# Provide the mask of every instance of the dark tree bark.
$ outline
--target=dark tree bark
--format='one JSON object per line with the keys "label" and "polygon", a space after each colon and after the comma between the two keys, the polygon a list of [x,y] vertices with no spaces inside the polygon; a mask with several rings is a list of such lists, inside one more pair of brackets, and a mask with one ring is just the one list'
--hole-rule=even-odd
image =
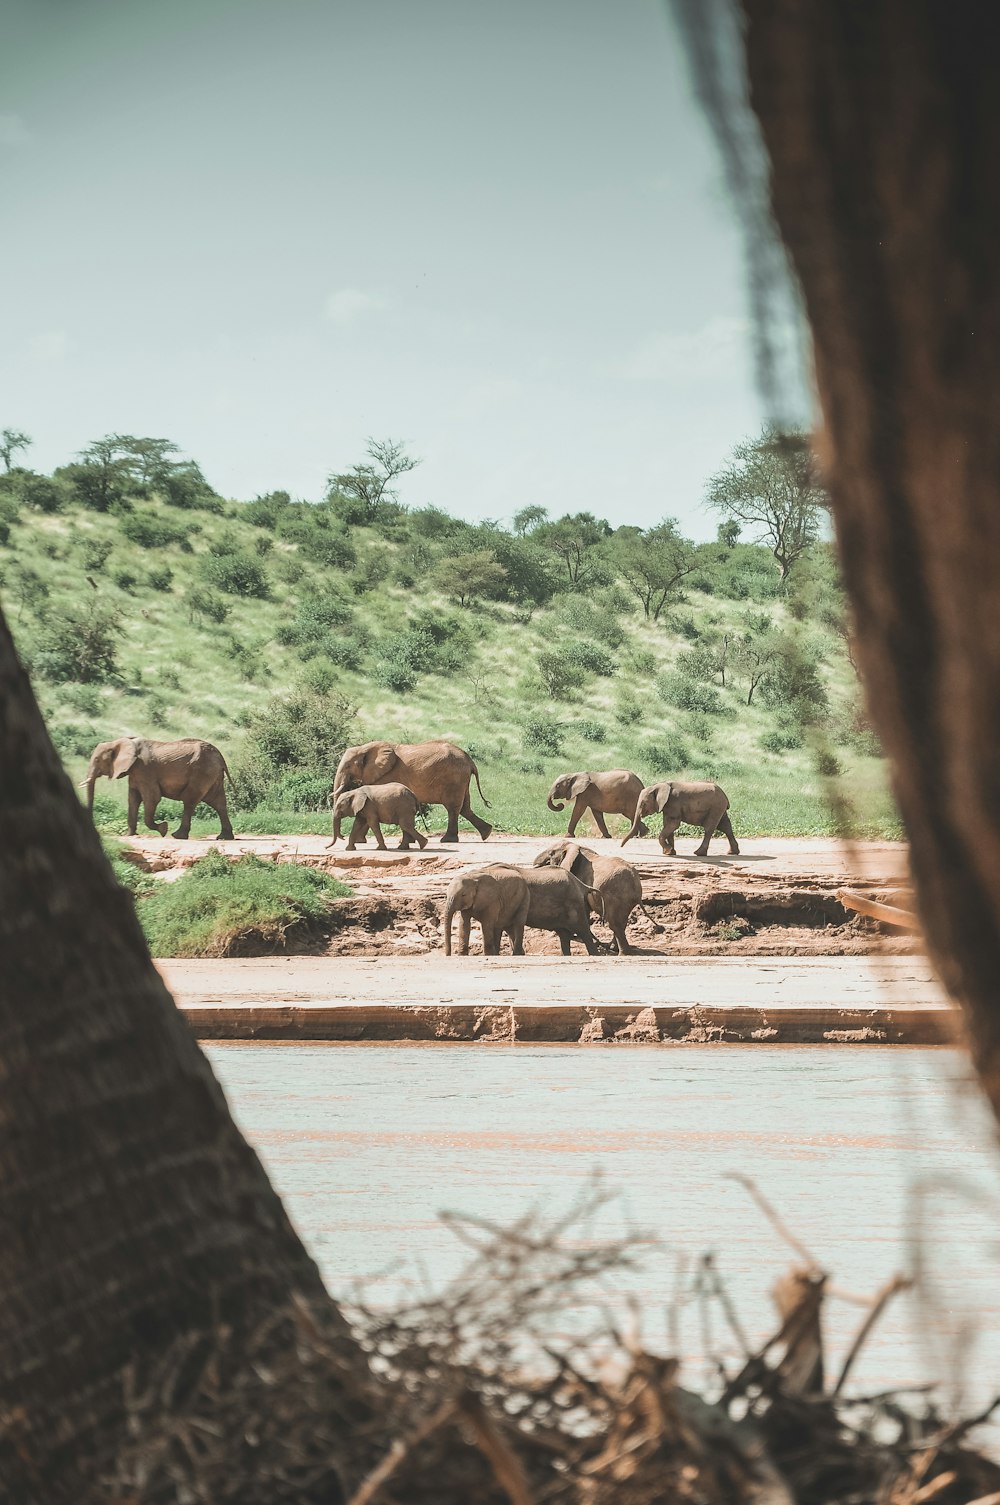
{"label": "dark tree bark", "polygon": [[[283,1405],[296,1408],[296,1383],[316,1385],[297,1358],[295,1301],[310,1308],[336,1361],[326,1383],[332,1444],[322,1493],[288,1492],[275,1480],[294,1473],[280,1438],[264,1438],[252,1475],[261,1485],[232,1496],[242,1500],[340,1499],[339,1468],[348,1451],[346,1426],[338,1443],[337,1415],[363,1412],[366,1369],[255,1155],[234,1126],[220,1087],[153,967],[129,897],[116,886],[98,839],[58,763],[5,625],[0,618],[0,1369],[0,1497],[49,1505],[110,1497],[100,1482],[129,1444],[127,1390],[140,1385],[188,1341],[224,1348],[232,1388],[247,1384],[254,1359],[283,1364],[289,1377]],[[247,1451],[245,1414],[229,1440],[233,1483],[239,1487],[237,1459]],[[146,1405],[145,1424],[158,1427],[156,1399]],[[179,1378],[165,1411],[182,1398]],[[175,1497],[151,1491],[142,1500]]]}
{"label": "dark tree bark", "polygon": [[743,0],[752,103],[771,159],[773,208],[801,284],[813,337],[816,379],[825,425],[827,468],[845,579],[855,615],[857,649],[873,720],[891,759],[895,788],[909,835],[920,914],[933,958],[946,986],[964,1009],[973,1058],[995,1113],[1000,1117],[1000,330],[1000,17],[995,6],[946,0]]}

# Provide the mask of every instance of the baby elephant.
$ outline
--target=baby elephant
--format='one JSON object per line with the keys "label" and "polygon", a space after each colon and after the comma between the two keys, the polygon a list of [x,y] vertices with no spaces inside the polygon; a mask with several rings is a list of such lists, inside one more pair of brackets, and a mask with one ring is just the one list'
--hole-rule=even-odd
{"label": "baby elephant", "polygon": [[427,844],[426,838],[416,830],[417,801],[415,796],[405,785],[398,783],[387,783],[374,786],[362,786],[339,794],[334,801],[332,839],[328,846],[334,846],[340,837],[342,819],[353,814],[354,819],[347,844],[347,850],[354,850],[359,839],[364,839],[369,830],[373,832],[379,850],[387,850],[381,827],[382,823],[399,826],[401,833],[399,849],[407,850],[412,838],[422,850]]}
{"label": "baby elephant", "polygon": [[694,855],[708,857],[710,837],[718,830],[728,839],[730,855],[740,855],[728,813],[730,799],[716,782],[663,781],[643,789],[637,803],[632,827],[622,840],[623,845],[638,833],[642,818],[658,811],[662,812],[663,820],[658,842],[664,855],[675,856],[674,833],[682,823],[703,827],[703,840]]}
{"label": "baby elephant", "polygon": [[[571,939],[576,938],[582,941],[590,955],[599,954],[600,948],[591,930],[589,916],[591,911],[604,918],[604,904],[600,891],[581,882],[568,871],[535,866],[519,869],[527,884],[529,899],[526,923],[529,927],[553,931],[559,936],[562,955],[571,955]],[[523,947],[515,947],[515,955],[524,955]]]}
{"label": "baby elephant", "polygon": [[502,864],[493,864],[455,876],[447,891],[444,919],[444,953],[450,957],[452,924],[455,911],[460,913],[460,933],[459,954],[468,955],[471,924],[473,918],[479,922],[482,931],[484,955],[499,955],[502,935],[508,933],[515,954],[523,954],[523,932],[528,910],[528,886],[518,868]]}
{"label": "baby elephant", "polygon": [[626,928],[633,910],[641,905],[642,893],[641,881],[634,868],[623,859],[602,856],[576,842],[564,839],[556,842],[538,854],[534,860],[534,867],[561,869],[572,874],[584,885],[599,892],[603,900],[605,922],[612,930],[618,955],[623,956],[632,950],[627,939]]}

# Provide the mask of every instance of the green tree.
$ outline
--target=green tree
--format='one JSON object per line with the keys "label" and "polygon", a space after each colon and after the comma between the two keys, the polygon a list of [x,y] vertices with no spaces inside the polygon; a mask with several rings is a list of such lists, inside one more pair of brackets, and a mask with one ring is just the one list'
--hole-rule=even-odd
{"label": "green tree", "polygon": [[612,557],[624,582],[640,603],[646,618],[658,622],[664,609],[682,598],[682,581],[696,569],[697,558],[692,544],[680,534],[676,520],[668,518],[650,529],[622,528],[616,533]]}
{"label": "green tree", "polygon": [[332,500],[342,498],[347,502],[348,520],[370,525],[382,520],[399,498],[392,484],[398,477],[416,468],[420,461],[407,455],[401,441],[369,439],[366,446],[367,461],[354,466],[350,471],[331,475],[328,479],[328,497]]}
{"label": "green tree", "polygon": [[724,517],[719,538],[728,542],[733,532],[722,533],[728,523],[752,529],[754,541],[769,546],[784,582],[794,564],[818,538],[826,497],[819,482],[815,457],[807,435],[766,426],[758,438],[736,445],[724,467],[709,479],[706,496],[707,505]]}
{"label": "green tree", "polygon": [[513,515],[513,530],[518,537],[523,537],[536,529],[548,519],[547,509],[537,504],[523,507]]}
{"label": "green tree", "polygon": [[169,457],[179,453],[178,446],[167,439],[147,437],[119,436],[122,449],[131,462],[135,479],[142,485],[156,486],[161,483],[174,466],[174,462]]}
{"label": "green tree", "polygon": [[573,588],[604,582],[606,575],[599,549],[611,535],[611,529],[606,520],[597,518],[591,513],[578,513],[564,516],[555,521],[543,523],[533,529],[533,535],[547,549],[559,559],[568,581]]}
{"label": "green tree", "polygon": [[488,548],[443,558],[438,565],[433,575],[434,583],[448,595],[454,597],[463,608],[481,597],[495,595],[507,581],[507,571],[498,561],[493,551]]}
{"label": "green tree", "polygon": [[9,472],[12,468],[13,457],[16,452],[25,450],[34,442],[26,432],[11,428],[4,428],[0,433],[0,459],[4,461],[5,470]]}

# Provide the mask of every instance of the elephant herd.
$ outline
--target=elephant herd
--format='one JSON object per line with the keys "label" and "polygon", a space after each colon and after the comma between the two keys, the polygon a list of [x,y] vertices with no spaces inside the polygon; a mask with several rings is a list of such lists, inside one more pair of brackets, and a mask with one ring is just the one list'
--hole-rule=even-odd
{"label": "elephant herd", "polygon": [[[556,932],[564,955],[578,938],[592,955],[599,949],[591,930],[590,916],[595,913],[610,927],[619,956],[629,952],[625,926],[643,894],[637,873],[624,859],[599,855],[573,840],[579,822],[589,810],[602,836],[610,837],[605,817],[616,813],[631,822],[621,844],[649,834],[644,820],[657,812],[663,817],[658,839],[663,855],[675,856],[674,835],[681,823],[700,826],[704,834],[695,854],[705,858],[716,830],[727,838],[731,855],[740,854],[729,816],[729,799],[717,783],[667,780],[647,786],[629,770],[567,773],[554,780],[547,806],[557,813],[573,802],[566,837],[539,854],[529,869],[496,862],[458,875],[447,890],[444,952],[450,955],[454,915],[460,915],[460,953],[467,953],[472,919],[481,925],[485,954],[499,954],[501,939],[507,934],[515,955],[522,954],[525,926]],[[494,828],[474,812],[469,799],[472,780],[486,805],[473,757],[450,741],[438,740],[413,745],[376,741],[345,749],[334,776],[332,845],[339,841],[344,820],[352,819],[346,847],[352,851],[372,833],[379,849],[386,850],[382,826],[398,826],[401,849],[427,846],[427,838],[416,828],[419,804],[442,804],[448,818],[442,842],[457,842],[459,817],[469,822],[485,842]],[[183,812],[175,837],[187,838],[194,809],[202,802],[216,811],[220,820],[220,839],[233,839],[224,786],[230,774],[220,749],[198,738],[164,742],[125,736],[94,748],[84,782],[91,812],[97,778],[128,778],[128,833],[135,836],[140,805],[147,828],[166,836],[167,825],[156,818],[160,799],[180,800]]]}

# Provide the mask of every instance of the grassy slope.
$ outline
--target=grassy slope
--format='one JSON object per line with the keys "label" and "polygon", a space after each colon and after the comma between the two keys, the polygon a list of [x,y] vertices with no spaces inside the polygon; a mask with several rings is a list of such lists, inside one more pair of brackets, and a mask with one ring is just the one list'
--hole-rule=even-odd
{"label": "grassy slope", "polygon": [[[686,749],[686,764],[669,772],[720,779],[730,796],[737,833],[809,835],[835,831],[826,787],[809,748],[764,752],[759,738],[776,723],[773,710],[743,706],[740,692],[723,691],[727,715],[700,719],[665,704],[656,691],[656,675],[672,668],[687,641],[675,627],[646,623],[638,612],[621,617],[627,640],[613,655],[618,667],[613,678],[591,676],[572,700],[542,707],[565,728],[565,749],[556,757],[527,749],[521,724],[526,707],[539,705],[540,691],[531,688],[533,655],[581,632],[568,624],[558,601],[525,621],[512,607],[490,605],[464,614],[479,635],[468,668],[488,674],[491,699],[478,703],[471,682],[459,676],[422,675],[411,693],[401,695],[379,688],[361,672],[336,670],[336,687],[360,707],[358,735],[414,740],[441,735],[473,749],[498,828],[516,831],[556,832],[566,820],[547,811],[544,797],[553,776],[570,768],[630,766],[650,781],[667,771],[651,768],[648,748],[674,735]],[[295,648],[278,646],[274,633],[305,588],[344,583],[338,572],[297,559],[297,546],[278,539],[262,562],[273,585],[270,601],[225,597],[232,611],[224,624],[192,619],[183,598],[213,537],[227,532],[250,550],[264,531],[241,521],[238,503],[227,506],[227,516],[183,512],[149,500],[141,510],[197,525],[192,554],[173,546],[146,552],[121,536],[117,519],[75,507],[54,516],[25,513],[0,551],[0,577],[9,621],[28,658],[46,620],[65,603],[84,605],[94,598],[84,557],[86,539],[113,539],[114,550],[96,580],[98,599],[119,606],[124,618],[119,685],[35,684],[45,715],[71,775],[79,779],[90,746],[127,731],[157,737],[200,735],[220,745],[231,761],[240,754],[242,714],[299,681],[305,669]],[[840,746],[841,789],[852,800],[856,835],[900,835],[881,761]],[[388,582],[356,600],[356,618],[375,637],[403,629],[409,612],[429,607],[456,614],[458,607],[426,588],[407,589]],[[825,632],[823,672],[835,722],[855,695],[852,671],[833,633]],[[702,627],[738,623],[749,604],[692,593],[681,612]],[[326,830],[326,814],[256,811],[236,823],[244,830]],[[51,594],[36,609],[19,603],[17,581],[26,566],[44,579]],[[623,726],[615,718],[616,699],[625,682],[634,690],[644,713],[637,725]],[[170,590],[156,591],[146,582],[150,567],[165,563],[175,572]],[[258,659],[249,679],[232,652],[234,639]],[[607,740],[598,742],[580,732],[581,721],[601,722]],[[102,784],[106,812],[110,796],[123,808],[125,786]],[[124,567],[139,578],[125,590],[113,578]],[[650,660],[638,673],[629,663],[636,650]],[[780,621],[783,608],[768,601],[766,608]]]}

